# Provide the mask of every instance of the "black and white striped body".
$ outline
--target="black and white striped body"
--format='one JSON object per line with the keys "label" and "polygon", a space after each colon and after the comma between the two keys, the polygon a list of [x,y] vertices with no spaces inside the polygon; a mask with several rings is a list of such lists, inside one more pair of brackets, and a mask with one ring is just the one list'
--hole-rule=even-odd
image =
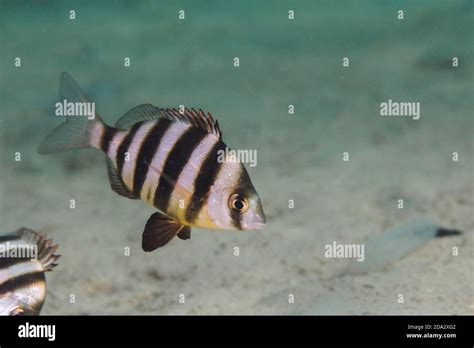
{"label": "black and white striped body", "polygon": [[224,150],[226,145],[214,134],[185,122],[173,121],[162,118],[160,119],[135,123],[129,130],[120,130],[98,123],[93,131],[94,137],[93,146],[97,147],[106,153],[113,163],[119,176],[129,190],[146,202],[172,217],[185,225],[212,228],[219,228],[207,211],[207,202],[214,185],[221,183],[231,184],[240,177],[241,173],[240,165],[233,163],[218,163],[218,150]]}

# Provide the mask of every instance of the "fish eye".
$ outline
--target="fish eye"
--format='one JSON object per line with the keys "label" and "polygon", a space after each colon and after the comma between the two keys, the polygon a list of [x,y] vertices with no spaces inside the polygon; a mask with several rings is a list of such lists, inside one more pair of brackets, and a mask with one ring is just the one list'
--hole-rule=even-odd
{"label": "fish eye", "polygon": [[246,198],[243,195],[239,194],[234,194],[230,197],[229,201],[229,205],[230,209],[231,209],[238,212],[243,213],[248,210],[248,202]]}

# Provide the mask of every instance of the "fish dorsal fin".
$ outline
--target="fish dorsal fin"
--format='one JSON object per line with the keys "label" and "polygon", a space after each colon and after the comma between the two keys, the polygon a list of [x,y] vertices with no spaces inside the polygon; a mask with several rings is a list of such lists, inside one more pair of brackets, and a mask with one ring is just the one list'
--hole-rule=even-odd
{"label": "fish dorsal fin", "polygon": [[53,269],[57,265],[56,261],[59,259],[60,255],[54,255],[59,245],[54,245],[52,239],[47,239],[47,237],[44,233],[40,233],[30,229],[22,227],[15,232],[17,236],[23,240],[26,243],[30,245],[37,245],[37,259],[43,268],[44,271],[49,271]]}
{"label": "fish dorsal fin", "polygon": [[123,181],[119,176],[115,167],[111,159],[107,158],[106,162],[107,166],[107,171],[109,179],[110,184],[113,191],[122,196],[132,199],[140,199],[140,197],[133,194],[125,185]]}
{"label": "fish dorsal fin", "polygon": [[168,119],[172,121],[180,121],[185,122],[191,124],[196,127],[204,130],[210,134],[214,134],[218,139],[222,139],[222,133],[218,121],[214,119],[210,113],[206,113],[201,109],[197,110],[193,108],[185,108],[182,112],[175,108],[169,108],[165,109],[159,109],[162,114],[162,117]]}
{"label": "fish dorsal fin", "polygon": [[135,107],[131,109],[118,119],[115,125],[116,128],[123,129],[128,129],[136,123],[145,121],[154,120],[162,118],[160,111],[160,109],[156,107],[151,104],[143,104]]}
{"label": "fish dorsal fin", "polygon": [[163,118],[174,122],[178,121],[188,123],[204,130],[210,134],[214,134],[219,140],[223,137],[217,120],[215,120],[210,113],[205,113],[202,109],[197,110],[193,108],[185,108],[182,112],[175,108],[159,108],[150,104],[142,104],[131,109],[118,120],[115,125],[118,129],[128,129],[135,123]]}

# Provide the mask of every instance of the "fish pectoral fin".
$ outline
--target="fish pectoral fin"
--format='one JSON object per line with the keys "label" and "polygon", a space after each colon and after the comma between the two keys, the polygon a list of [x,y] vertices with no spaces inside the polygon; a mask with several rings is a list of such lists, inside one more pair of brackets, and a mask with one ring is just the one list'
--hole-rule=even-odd
{"label": "fish pectoral fin", "polygon": [[190,236],[190,227],[183,225],[162,213],[156,212],[150,216],[146,224],[142,237],[142,247],[145,252],[149,252],[165,245],[177,235],[181,238],[181,236]]}

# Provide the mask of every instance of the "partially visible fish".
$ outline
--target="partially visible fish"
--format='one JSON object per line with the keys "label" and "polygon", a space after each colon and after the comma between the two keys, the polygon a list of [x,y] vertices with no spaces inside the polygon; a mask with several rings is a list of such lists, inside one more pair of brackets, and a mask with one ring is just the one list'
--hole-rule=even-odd
{"label": "partially visible fish", "polygon": [[418,218],[413,220],[391,228],[383,233],[375,235],[367,240],[364,244],[365,249],[364,261],[360,262],[353,258],[345,272],[346,274],[357,275],[366,274],[370,272],[386,270],[385,269],[394,262],[408,255],[426,243],[435,238],[457,236],[462,234],[462,231],[455,229],[442,227],[430,218]]}
{"label": "partially visible fish", "polygon": [[69,74],[63,73],[60,80],[60,99],[62,103],[90,110],[89,116],[70,115],[44,139],[37,149],[39,153],[46,154],[78,148],[93,147],[103,151],[107,156],[107,167],[111,188],[120,195],[132,199],[141,199],[161,211],[153,214],[146,223],[142,239],[142,246],[145,251],[151,251],[166,244],[176,236],[182,239],[190,239],[191,227],[218,229],[257,230],[265,226],[265,216],[260,199],[243,164],[220,157],[227,147],[223,141],[219,126],[209,113],[186,108],[181,112],[176,109],[161,108],[148,104],[140,105],[132,109],[119,119],[114,127],[106,125],[95,111],[95,104],[90,102],[77,84]]}
{"label": "partially visible fish", "polygon": [[38,315],[40,312],[44,303],[46,295],[46,285],[45,272],[50,271],[58,264],[56,262],[61,255],[54,255],[58,246],[53,244],[52,239],[47,239],[46,235],[27,228],[20,228],[16,232],[0,235],[0,315]]}

